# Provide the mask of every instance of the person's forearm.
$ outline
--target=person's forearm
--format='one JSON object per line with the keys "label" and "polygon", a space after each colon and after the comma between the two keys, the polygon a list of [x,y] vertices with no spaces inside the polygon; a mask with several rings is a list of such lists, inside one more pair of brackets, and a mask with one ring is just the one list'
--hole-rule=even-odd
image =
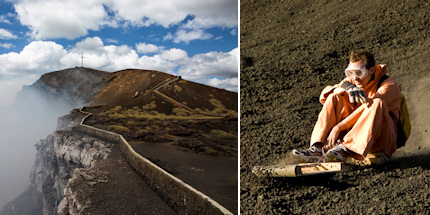
{"label": "person's forearm", "polygon": [[340,122],[336,125],[338,127],[339,131],[347,130],[348,127],[347,126],[346,122],[343,122],[346,120],[344,120]]}

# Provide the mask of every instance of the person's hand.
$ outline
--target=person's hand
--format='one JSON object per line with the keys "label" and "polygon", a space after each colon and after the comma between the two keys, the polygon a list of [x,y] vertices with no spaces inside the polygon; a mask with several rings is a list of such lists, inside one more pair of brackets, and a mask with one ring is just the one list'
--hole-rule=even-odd
{"label": "person's hand", "polygon": [[368,100],[367,104],[366,104],[369,109],[371,107],[373,103],[373,99],[368,99]]}
{"label": "person's hand", "polygon": [[330,133],[327,138],[327,145],[326,143],[324,147],[327,151],[328,150],[332,148],[337,144],[337,140],[339,136],[339,134],[341,130],[339,126],[337,125],[331,129]]}
{"label": "person's hand", "polygon": [[368,101],[367,97],[364,91],[351,83],[346,81],[346,82],[343,83],[341,87],[342,88],[349,94],[349,101],[352,103],[356,102],[357,103],[367,103]]}

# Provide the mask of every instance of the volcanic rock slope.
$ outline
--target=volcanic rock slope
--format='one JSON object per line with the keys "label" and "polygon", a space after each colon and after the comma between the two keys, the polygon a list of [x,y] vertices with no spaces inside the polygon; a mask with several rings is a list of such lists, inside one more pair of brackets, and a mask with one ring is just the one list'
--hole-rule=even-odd
{"label": "volcanic rock slope", "polygon": [[[406,214],[416,213],[430,214],[429,181],[430,172],[429,135],[429,96],[430,80],[429,76],[430,60],[429,13],[430,5],[429,1],[376,1],[372,0],[356,1],[350,0],[316,1],[289,0],[265,1],[244,0],[240,2],[241,42],[241,70],[240,75],[241,89],[240,192],[240,210],[242,214]],[[343,71],[347,65],[349,53],[354,49],[366,49],[374,53],[377,63],[388,64],[388,74],[397,80],[407,100],[412,122],[412,133],[407,145],[396,152],[390,163],[381,167],[373,167],[353,172],[322,176],[287,179],[259,179],[251,173],[252,166],[286,162],[291,149],[308,147],[310,135],[321,107],[318,98],[321,91],[325,86],[337,83],[345,77]]]}

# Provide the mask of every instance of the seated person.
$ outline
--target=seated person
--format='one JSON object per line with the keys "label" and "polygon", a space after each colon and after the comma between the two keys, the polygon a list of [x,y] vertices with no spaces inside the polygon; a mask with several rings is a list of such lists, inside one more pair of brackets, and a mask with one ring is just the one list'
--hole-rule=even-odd
{"label": "seated person", "polygon": [[385,74],[387,69],[386,65],[375,65],[374,56],[369,52],[362,50],[352,51],[349,64],[345,71],[346,78],[339,83],[333,86],[327,86],[322,92],[320,96],[320,102],[324,104],[312,133],[310,144],[310,148],[303,150],[293,150],[293,155],[300,158],[305,161],[309,161],[321,158],[323,149],[328,150],[326,157],[329,161],[344,161],[348,155],[360,160],[364,159],[368,153],[383,152],[389,159],[397,148],[396,140],[397,134],[396,123],[399,118],[400,102],[400,90],[398,85],[394,79],[390,77],[383,81],[379,88],[377,86],[380,79]]}

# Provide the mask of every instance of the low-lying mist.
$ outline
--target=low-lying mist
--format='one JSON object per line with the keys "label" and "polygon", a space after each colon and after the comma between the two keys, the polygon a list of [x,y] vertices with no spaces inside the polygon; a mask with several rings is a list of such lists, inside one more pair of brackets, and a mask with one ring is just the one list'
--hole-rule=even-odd
{"label": "low-lying mist", "polygon": [[44,139],[55,130],[57,123],[57,119],[61,116],[66,114],[73,108],[70,103],[66,102],[68,98],[53,101],[44,97],[41,93],[36,91],[30,87],[26,87],[15,100],[14,104],[8,107],[0,108],[0,173],[0,212],[4,205],[15,198],[21,193],[30,185],[29,174],[34,162],[36,151],[34,146],[38,140]]}

